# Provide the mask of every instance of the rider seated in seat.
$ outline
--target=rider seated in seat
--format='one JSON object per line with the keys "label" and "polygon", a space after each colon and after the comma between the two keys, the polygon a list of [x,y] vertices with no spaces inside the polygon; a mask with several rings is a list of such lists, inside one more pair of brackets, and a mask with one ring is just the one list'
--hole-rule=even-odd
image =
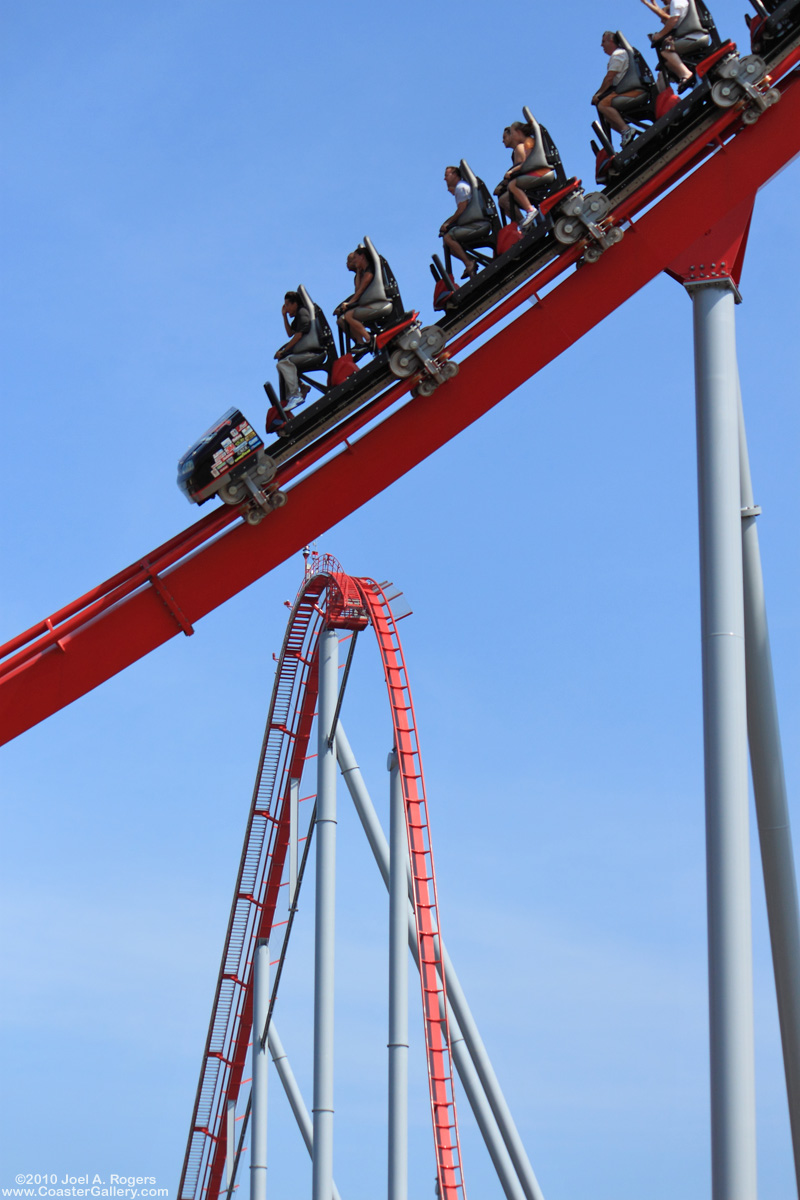
{"label": "rider seated in seat", "polygon": [[534,201],[543,199],[556,177],[556,172],[548,158],[541,126],[534,120],[524,123],[517,120],[504,130],[503,143],[512,148],[512,166],[495,189],[501,209],[513,220],[517,219],[519,209],[526,213],[520,223],[520,228],[525,229],[533,222],[539,213]]}
{"label": "rider seated in seat", "polygon": [[716,31],[707,9],[695,0],[670,0],[668,6],[662,8],[651,0],[642,0],[646,7],[662,20],[663,28],[659,33],[650,35],[651,44],[657,50],[662,68],[661,77],[662,88],[668,86],[667,74],[679,83],[679,92],[683,90],[695,81],[695,72],[690,64],[695,63],[701,59],[712,45]]}
{"label": "rider seated in seat", "polygon": [[491,244],[492,222],[485,210],[484,199],[478,186],[467,181],[461,168],[447,165],[444,174],[444,180],[448,189],[454,196],[456,203],[455,213],[441,225],[439,233],[447,250],[464,264],[465,270],[461,278],[473,279],[478,266],[476,259],[468,254],[466,248]]}
{"label": "rider seated in seat", "polygon": [[608,71],[591,102],[596,105],[601,119],[622,135],[621,144],[623,148],[636,136],[636,131],[628,124],[624,114],[633,112],[647,105],[649,98],[641,76],[635,53],[624,48],[618,34],[612,31],[604,31],[601,41],[602,48],[609,57]]}
{"label": "rider seated in seat", "polygon": [[[348,304],[353,301],[353,292],[333,310],[333,314],[337,319],[337,324],[340,330],[344,331],[346,328],[343,318],[343,314]],[[351,251],[346,258],[346,268],[353,273],[356,278],[354,282],[354,292],[357,287],[358,283],[358,269],[356,261],[356,251]]]}
{"label": "rider seated in seat", "polygon": [[296,291],[288,291],[285,295],[282,314],[286,331],[290,338],[275,354],[280,383],[281,401],[286,412],[303,403],[310,387],[299,381],[298,372],[319,369],[326,365],[328,356],[320,325],[321,315],[303,288]]}
{"label": "rider seated in seat", "polygon": [[384,262],[370,244],[357,247],[348,258],[348,268],[355,270],[355,285],[353,295],[337,307],[337,319],[340,330],[350,335],[356,346],[367,346],[371,344],[372,337],[369,326],[378,326],[393,312],[393,304],[386,284]]}

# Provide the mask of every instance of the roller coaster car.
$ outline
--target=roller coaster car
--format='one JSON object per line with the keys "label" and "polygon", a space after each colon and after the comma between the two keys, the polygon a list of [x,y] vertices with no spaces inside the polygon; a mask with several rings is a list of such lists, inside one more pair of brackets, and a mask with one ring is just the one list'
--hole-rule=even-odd
{"label": "roller coaster car", "polygon": [[[629,124],[642,131],[625,147],[615,152],[608,129],[598,120],[592,124],[598,140],[590,142],[596,158],[596,180],[613,196],[617,185],[623,185],[628,176],[667,154],[675,141],[682,138],[716,108],[724,108],[741,105],[743,123],[753,123],[764,109],[777,101],[781,96],[776,89],[765,87],[766,63],[757,55],[740,57],[733,41],[721,41],[709,12],[701,0],[690,0],[690,4],[706,32],[706,39],[694,54],[682,52],[681,57],[695,70],[695,84],[683,97],[676,96],[669,86],[655,94],[653,114],[625,114]],[[617,34],[623,45],[628,45],[622,35]]]}
{"label": "roller coaster car", "polygon": [[[416,311],[405,311],[396,278],[385,258],[378,253],[369,237],[364,237],[363,247],[371,261],[373,280],[359,299],[359,304],[380,304],[376,313],[362,322],[372,335],[368,345],[353,345],[347,328],[340,322],[340,356],[333,353],[328,361],[328,373],[325,387],[302,372],[298,376],[306,385],[317,389],[322,395],[300,411],[287,411],[271,384],[264,384],[270,403],[266,425],[267,432],[291,441],[312,431],[322,423],[328,424],[345,408],[350,409],[359,395],[366,397],[385,385],[387,370],[397,378],[404,379],[416,374],[421,375],[414,390],[426,395],[458,371],[457,365],[440,356],[447,337],[438,326],[422,327]],[[356,365],[369,354],[373,359],[364,366]]]}
{"label": "roller coaster car", "polygon": [[[264,383],[264,389],[270,402],[266,420],[266,430],[268,434],[284,434],[305,423],[310,412],[316,415],[320,409],[328,406],[322,400],[335,400],[348,391],[356,390],[365,372],[355,362],[370,352],[374,357],[369,366],[385,365],[387,356],[395,346],[399,347],[405,335],[419,327],[417,312],[403,313],[398,323],[374,334],[369,346],[352,348],[332,361],[328,378],[328,386],[323,387],[303,372],[298,372],[299,379],[309,385],[314,386],[323,394],[312,406],[301,411],[285,409],[283,396],[278,396],[270,383]],[[371,375],[375,372],[368,370],[366,374]]]}
{"label": "roller coaster car", "polygon": [[230,408],[181,458],[178,465],[178,485],[190,501],[200,505],[216,494],[228,505],[239,505],[249,497],[252,503],[244,514],[249,523],[255,524],[265,512],[285,502],[285,496],[275,488],[268,488],[276,473],[276,464],[265,451],[263,441],[238,408]]}
{"label": "roller coaster car", "polygon": [[449,251],[445,250],[445,264],[436,254],[432,258],[431,272],[434,279],[434,308],[439,311],[450,312],[468,304],[496,286],[498,277],[512,260],[525,256],[551,233],[558,215],[554,210],[559,202],[580,188],[579,180],[567,179],[558,149],[545,127],[536,120],[528,107],[523,106],[523,116],[533,133],[534,147],[522,165],[524,173],[541,173],[539,185],[525,189],[533,204],[539,208],[540,215],[525,231],[521,231],[515,221],[501,223],[495,203],[484,183],[471,170],[465,160],[461,161],[461,174],[473,188],[471,203],[478,204],[487,228],[472,240],[459,242],[478,263],[479,269],[470,281],[460,287],[455,281]]}
{"label": "roller coaster car", "polygon": [[753,18],[749,14],[745,17],[750,33],[752,51],[761,56],[774,54],[793,41],[797,36],[800,29],[800,0],[750,0],[757,13]]}
{"label": "roller coaster car", "polygon": [[[406,378],[417,372],[421,372],[420,391],[431,390],[457,371],[455,364],[438,362],[436,357],[444,346],[444,336],[437,326],[421,327],[416,311],[405,311],[396,279],[385,258],[378,253],[369,237],[364,237],[363,248],[371,262],[373,279],[359,299],[359,305],[373,304],[378,308],[374,315],[361,321],[371,334],[370,343],[363,345],[353,345],[348,328],[340,321],[340,355],[336,357],[329,328],[319,309],[314,305],[317,321],[325,323],[325,342],[329,349],[325,364],[327,376],[324,386],[306,374],[309,368],[299,371],[299,379],[308,387],[315,388],[323,395],[301,411],[286,410],[283,396],[278,396],[270,383],[263,385],[270,401],[266,424],[267,432],[291,438],[308,430],[321,419],[327,419],[360,392],[374,387],[385,375],[386,367],[398,378]],[[368,355],[374,356],[366,368],[356,365]],[[301,287],[300,294],[308,297]]]}

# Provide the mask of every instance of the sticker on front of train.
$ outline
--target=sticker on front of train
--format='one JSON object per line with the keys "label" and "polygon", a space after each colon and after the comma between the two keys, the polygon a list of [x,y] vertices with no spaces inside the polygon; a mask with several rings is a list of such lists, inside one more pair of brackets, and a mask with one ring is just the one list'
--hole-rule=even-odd
{"label": "sticker on front of train", "polygon": [[238,408],[231,408],[211,427],[201,437],[181,458],[178,469],[178,485],[190,499],[200,502],[218,489],[220,481],[256,453],[265,444]]}

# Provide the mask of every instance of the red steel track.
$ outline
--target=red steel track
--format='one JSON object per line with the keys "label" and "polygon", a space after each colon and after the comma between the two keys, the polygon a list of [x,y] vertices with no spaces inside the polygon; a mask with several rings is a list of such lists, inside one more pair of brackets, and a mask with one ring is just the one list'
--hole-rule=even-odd
{"label": "red steel track", "polygon": [[447,1020],[446,981],[437,946],[440,929],[433,857],[422,766],[410,687],[396,621],[383,588],[372,580],[348,578],[328,555],[306,577],[291,612],[278,663],[217,984],[179,1190],[179,1200],[204,1200],[219,1196],[227,1150],[225,1114],[228,1100],[238,1100],[252,1029],[252,964],[256,940],[274,935],[276,906],[282,883],[289,836],[289,781],[302,779],[317,700],[318,639],[323,627],[356,628],[369,621],[375,629],[386,681],[404,800],[416,919],[424,1031],[439,1188],[443,1200],[465,1200]]}
{"label": "red steel track", "polygon": [[[0,744],[18,735],[181,632],[190,634],[199,619],[272,569],[418,464],[545,366],[660,273],[682,258],[732,212],[752,202],[758,190],[800,151],[800,50],[796,49],[771,73],[782,98],[751,126],[743,125],[738,108],[724,110],[714,124],[616,207],[610,219],[626,226],[625,237],[595,263],[564,275],[583,253],[581,244],[567,250],[449,344],[450,354],[460,352],[533,296],[538,302],[460,362],[460,373],[429,397],[417,397],[401,404],[410,384],[397,384],[279,472],[278,485],[294,480],[287,504],[254,528],[238,521],[235,510],[217,510],[145,558],[0,648]],[[381,413],[384,419],[352,443],[352,436]]]}

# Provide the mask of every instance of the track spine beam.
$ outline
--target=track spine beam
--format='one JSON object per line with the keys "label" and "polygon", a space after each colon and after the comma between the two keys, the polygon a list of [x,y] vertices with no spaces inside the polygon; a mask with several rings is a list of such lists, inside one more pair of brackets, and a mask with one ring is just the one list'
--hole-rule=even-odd
{"label": "track spine beam", "polygon": [[[735,207],[748,199],[800,151],[800,74],[795,70],[780,82],[781,102],[762,114],[757,125],[741,129],[657,202],[648,184],[649,209],[638,216],[623,240],[594,263],[563,278],[547,295],[462,362],[460,373],[429,397],[417,397],[395,411],[336,456],[320,463],[290,489],[288,503],[255,528],[237,522],[235,510],[221,510],[200,522],[147,558],[165,579],[175,602],[191,625],[309,543],[416,465],[518,387],[657,275]],[[6,742],[176,635],[176,623],[147,582],[140,563],[94,591],[0,649],[0,740]],[[346,425],[326,447],[333,452],[353,430]],[[535,278],[515,295],[534,294],[540,284]],[[632,196],[624,204],[632,216],[637,208]],[[491,315],[497,321],[506,313],[502,306]],[[676,182],[667,176],[660,186],[671,187]]]}

